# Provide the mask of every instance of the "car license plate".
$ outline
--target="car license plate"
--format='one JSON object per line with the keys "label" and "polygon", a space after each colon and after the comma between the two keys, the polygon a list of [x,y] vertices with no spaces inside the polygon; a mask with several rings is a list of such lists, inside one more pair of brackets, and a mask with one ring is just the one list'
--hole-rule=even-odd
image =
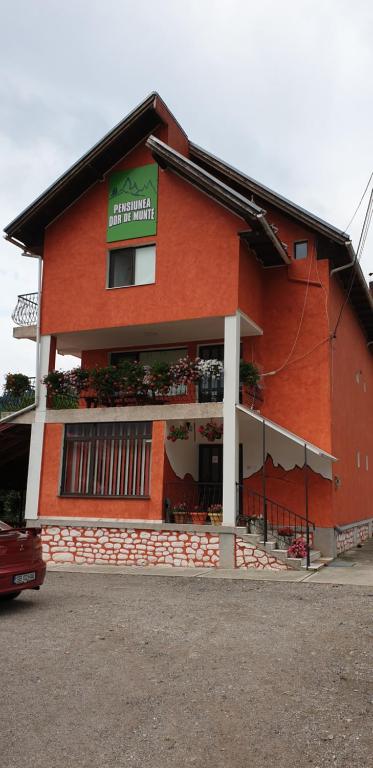
{"label": "car license plate", "polygon": [[19,574],[13,577],[13,583],[16,584],[24,584],[35,580],[36,576],[36,572],[30,572],[23,574]]}

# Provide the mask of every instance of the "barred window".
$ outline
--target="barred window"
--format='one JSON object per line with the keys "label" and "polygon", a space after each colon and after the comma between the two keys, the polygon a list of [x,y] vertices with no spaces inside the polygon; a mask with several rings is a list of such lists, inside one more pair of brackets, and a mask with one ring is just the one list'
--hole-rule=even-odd
{"label": "barred window", "polygon": [[116,422],[114,423],[67,424],[65,428],[64,450],[61,494],[71,496],[114,497],[149,497],[152,422]]}

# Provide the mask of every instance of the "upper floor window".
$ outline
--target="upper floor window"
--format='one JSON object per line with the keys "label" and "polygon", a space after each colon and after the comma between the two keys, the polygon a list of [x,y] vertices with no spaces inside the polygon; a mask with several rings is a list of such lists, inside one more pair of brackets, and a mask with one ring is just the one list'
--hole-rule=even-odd
{"label": "upper floor window", "polygon": [[308,241],[306,240],[304,241],[299,241],[294,243],[294,258],[295,260],[299,260],[307,258],[308,252]]}
{"label": "upper floor window", "polygon": [[155,245],[135,247],[116,249],[109,252],[108,288],[150,284],[155,282]]}

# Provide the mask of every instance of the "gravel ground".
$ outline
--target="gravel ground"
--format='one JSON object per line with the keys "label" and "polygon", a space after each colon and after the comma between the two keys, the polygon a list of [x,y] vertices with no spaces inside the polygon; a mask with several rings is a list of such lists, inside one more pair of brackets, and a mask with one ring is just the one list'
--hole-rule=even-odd
{"label": "gravel ground", "polygon": [[163,768],[185,766],[224,768],[298,768],[302,767],[371,768],[373,763],[372,588],[325,585],[93,574],[52,573],[40,593],[30,592],[0,609],[1,666],[0,751],[1,768],[133,768]]}

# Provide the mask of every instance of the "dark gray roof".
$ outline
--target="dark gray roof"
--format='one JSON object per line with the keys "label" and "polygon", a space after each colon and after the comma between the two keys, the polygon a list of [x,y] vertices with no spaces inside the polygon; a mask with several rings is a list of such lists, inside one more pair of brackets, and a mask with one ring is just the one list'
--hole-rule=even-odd
{"label": "dark gray roof", "polygon": [[226,181],[242,188],[246,193],[255,194],[262,200],[273,205],[277,208],[301,221],[324,235],[328,235],[338,240],[342,243],[350,240],[348,234],[337,228],[257,181],[195,144],[189,141],[190,152],[190,156],[199,164],[206,168],[209,172],[213,172]]}
{"label": "dark gray roof", "polygon": [[151,149],[153,156],[161,167],[168,168],[192,184],[218,202],[244,219],[251,227],[250,232],[242,231],[242,236],[256,252],[258,257],[265,266],[276,266],[291,263],[285,248],[272,229],[266,218],[266,211],[183,155],[153,136],[147,139],[146,145]]}

